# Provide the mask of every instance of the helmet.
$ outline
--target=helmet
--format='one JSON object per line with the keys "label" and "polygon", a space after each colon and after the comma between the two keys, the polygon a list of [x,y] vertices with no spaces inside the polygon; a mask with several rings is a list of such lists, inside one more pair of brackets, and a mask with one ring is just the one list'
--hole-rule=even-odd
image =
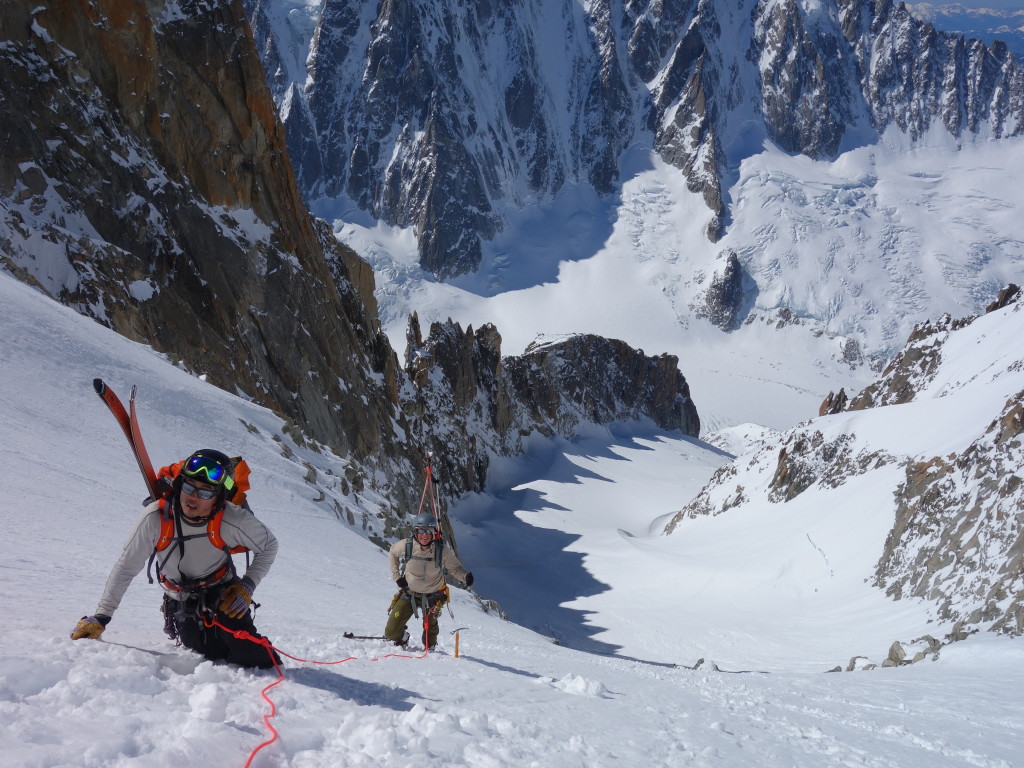
{"label": "helmet", "polygon": [[431,513],[422,512],[413,517],[412,524],[414,531],[420,529],[429,529],[430,531],[434,531],[437,525],[435,517]]}
{"label": "helmet", "polygon": [[183,463],[179,477],[183,476],[192,478],[220,488],[224,491],[230,491],[234,486],[234,481],[232,477],[233,463],[231,459],[222,452],[212,449],[202,449],[195,452]]}

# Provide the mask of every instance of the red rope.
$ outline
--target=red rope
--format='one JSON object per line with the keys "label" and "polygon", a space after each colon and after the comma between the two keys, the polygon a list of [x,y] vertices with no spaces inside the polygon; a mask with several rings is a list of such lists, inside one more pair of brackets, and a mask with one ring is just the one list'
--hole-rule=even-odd
{"label": "red rope", "polygon": [[243,768],[249,768],[258,752],[278,740],[279,734],[270,721],[270,719],[276,716],[276,706],[269,696],[267,691],[284,681],[284,675],[277,658],[274,656],[273,647],[268,638],[257,637],[244,630],[233,630],[228,628],[214,618],[204,619],[204,623],[208,626],[215,626],[239,639],[250,641],[266,648],[274,667],[278,674],[278,678],[263,688],[260,695],[268,704],[270,708],[269,714],[265,714],[263,718],[266,727],[272,733],[271,737],[260,744],[253,750]]}
{"label": "red rope", "polygon": [[[307,663],[321,665],[335,665],[358,659],[352,656],[334,661],[322,661],[305,659],[291,655],[274,646],[268,638],[255,636],[244,630],[233,630],[225,626],[214,618],[204,619],[207,626],[215,626],[241,640],[246,640],[265,647],[278,674],[278,679],[265,686],[260,694],[270,707],[270,712],[262,717],[268,730],[272,733],[272,737],[259,744],[252,751],[242,768],[250,768],[255,757],[259,751],[275,742],[279,738],[279,734],[269,720],[276,716],[276,706],[266,693],[272,688],[284,681],[284,673],[277,659],[274,655],[275,651],[280,655],[302,663]],[[370,661],[378,661],[389,658],[400,658],[421,659],[426,657],[429,651],[429,645],[419,657],[406,654],[388,654],[370,659]]]}

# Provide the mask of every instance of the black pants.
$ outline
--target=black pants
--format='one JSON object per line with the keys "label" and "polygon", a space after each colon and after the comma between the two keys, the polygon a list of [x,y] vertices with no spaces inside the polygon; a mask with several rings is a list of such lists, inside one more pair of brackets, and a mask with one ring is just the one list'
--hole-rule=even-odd
{"label": "black pants", "polygon": [[212,612],[216,622],[231,630],[243,630],[258,638],[262,638],[257,631],[250,612],[239,618],[230,618],[216,608],[223,585],[207,590],[204,594],[194,595],[183,603],[165,595],[164,602],[164,614],[172,616],[177,636],[182,645],[213,661],[222,661],[248,668],[269,668],[280,662],[280,658],[272,649],[251,640],[238,638],[217,626],[206,626],[200,615],[200,609],[206,605]]}

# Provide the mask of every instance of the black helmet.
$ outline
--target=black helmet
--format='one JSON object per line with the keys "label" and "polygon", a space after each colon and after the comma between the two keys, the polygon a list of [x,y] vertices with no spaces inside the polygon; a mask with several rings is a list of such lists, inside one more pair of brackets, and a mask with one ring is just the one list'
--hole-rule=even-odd
{"label": "black helmet", "polygon": [[222,452],[212,449],[202,449],[195,452],[183,463],[180,476],[192,478],[220,488],[224,491],[230,491],[234,486],[234,481],[232,476],[233,464],[232,460]]}

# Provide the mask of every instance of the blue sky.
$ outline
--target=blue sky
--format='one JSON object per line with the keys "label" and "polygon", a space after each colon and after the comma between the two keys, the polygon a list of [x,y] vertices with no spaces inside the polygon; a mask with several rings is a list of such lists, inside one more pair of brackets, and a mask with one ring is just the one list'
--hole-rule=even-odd
{"label": "blue sky", "polygon": [[[958,4],[968,8],[986,8],[1006,10],[1020,10],[1024,9],[1024,4],[1018,0],[959,0]],[[939,5],[944,3],[934,3],[932,4]]]}

